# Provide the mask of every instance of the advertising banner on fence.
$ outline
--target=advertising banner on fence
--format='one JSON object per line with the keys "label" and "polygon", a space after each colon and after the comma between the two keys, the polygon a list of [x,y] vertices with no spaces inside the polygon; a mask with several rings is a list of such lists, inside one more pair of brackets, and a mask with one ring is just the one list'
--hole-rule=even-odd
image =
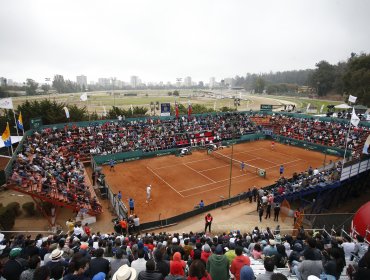
{"label": "advertising banner on fence", "polygon": [[170,103],[161,103],[161,114],[159,115],[164,116],[170,116]]}
{"label": "advertising banner on fence", "polygon": [[365,154],[370,154],[370,135],[369,135],[364,145],[362,153]]}

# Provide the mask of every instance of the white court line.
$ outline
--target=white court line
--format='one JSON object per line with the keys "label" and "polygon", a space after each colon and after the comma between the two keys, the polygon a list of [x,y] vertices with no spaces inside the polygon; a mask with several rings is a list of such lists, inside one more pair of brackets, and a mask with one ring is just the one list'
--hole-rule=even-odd
{"label": "white court line", "polygon": [[193,171],[204,177],[209,180],[215,183],[217,182],[203,174],[187,165],[188,164],[184,164],[184,165]]}
{"label": "white court line", "polygon": [[184,198],[184,196],[180,193],[173,187],[156,173],[149,167],[147,165],[147,169],[149,170],[156,176],[161,180],[173,190],[182,197]]}

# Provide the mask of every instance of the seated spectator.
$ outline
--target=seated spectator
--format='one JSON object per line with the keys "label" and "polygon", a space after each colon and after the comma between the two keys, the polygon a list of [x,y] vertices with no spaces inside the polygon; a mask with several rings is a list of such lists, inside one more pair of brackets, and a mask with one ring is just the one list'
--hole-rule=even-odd
{"label": "seated spectator", "polygon": [[240,271],[242,267],[246,265],[249,266],[250,266],[250,260],[248,256],[245,256],[241,253],[243,253],[243,248],[239,246],[237,246],[235,250],[236,256],[231,263],[230,270],[231,273],[235,276],[235,280],[240,280]]}
{"label": "seated spectator", "polygon": [[260,274],[256,277],[256,280],[270,280],[274,270],[275,266],[275,262],[274,257],[272,257],[266,256],[264,260],[264,264],[265,272],[266,273]]}
{"label": "seated spectator", "polygon": [[[189,274],[187,278],[187,280],[212,280],[211,276],[207,272],[204,264],[201,260],[197,259],[195,260],[194,260],[190,266],[189,270]],[[167,279],[165,280],[169,280],[171,279]]]}
{"label": "seated spectator", "polygon": [[162,274],[160,272],[156,272],[155,269],[155,264],[154,260],[151,259],[146,262],[146,269],[145,271],[141,271],[138,275],[138,280],[162,280],[163,278]]}

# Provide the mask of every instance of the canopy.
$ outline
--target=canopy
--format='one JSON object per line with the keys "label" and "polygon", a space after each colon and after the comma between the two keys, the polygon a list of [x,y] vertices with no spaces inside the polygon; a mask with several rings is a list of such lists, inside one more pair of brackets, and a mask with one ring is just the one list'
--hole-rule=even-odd
{"label": "canopy", "polygon": [[[11,136],[11,143],[13,144],[21,141],[21,140],[23,136]],[[1,148],[5,147],[4,142],[1,138],[0,136],[0,148]]]}
{"label": "canopy", "polygon": [[346,104],[339,104],[341,105],[336,105],[335,108],[338,109],[347,109],[352,108],[352,107]]}

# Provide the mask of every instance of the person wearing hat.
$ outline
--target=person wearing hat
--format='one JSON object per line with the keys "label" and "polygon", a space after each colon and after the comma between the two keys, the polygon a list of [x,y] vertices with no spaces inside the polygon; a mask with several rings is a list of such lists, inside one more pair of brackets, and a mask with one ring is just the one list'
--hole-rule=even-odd
{"label": "person wearing hat", "polygon": [[125,264],[126,265],[121,266],[113,275],[112,280],[136,280],[137,278],[137,273],[135,269]]}
{"label": "person wearing hat", "polygon": [[[50,256],[51,257],[51,261],[50,261],[44,266],[47,266],[50,270],[50,271],[54,270],[55,267],[63,267],[64,270],[66,270],[68,266],[68,262],[65,261],[62,256],[64,252],[58,248],[53,250]],[[54,278],[54,275],[51,275],[51,278]]]}
{"label": "person wearing hat", "polygon": [[223,253],[223,248],[221,244],[218,244],[215,250],[214,254],[211,255],[208,259],[206,266],[207,271],[210,273],[212,280],[224,280],[229,278],[229,262],[227,258]]}
{"label": "person wearing hat", "polygon": [[201,260],[205,261],[203,262],[206,263],[207,263],[209,256],[212,254],[211,249],[209,245],[209,244],[206,243],[203,247],[203,249],[201,253]]}
{"label": "person wearing hat", "polygon": [[270,239],[269,241],[269,245],[266,246],[263,250],[263,254],[266,256],[271,256],[276,255],[278,254],[276,246],[276,243],[274,239]]}
{"label": "person wearing hat", "polygon": [[26,260],[20,257],[21,256],[22,248],[20,248],[16,247],[11,250],[9,254],[9,259],[5,264],[3,268],[3,272],[2,275],[5,279],[10,280],[18,280],[22,272],[28,268],[28,264]]}
{"label": "person wearing hat", "polygon": [[240,280],[254,280],[255,278],[254,273],[251,267],[247,265],[246,265],[242,267],[240,271]]}

